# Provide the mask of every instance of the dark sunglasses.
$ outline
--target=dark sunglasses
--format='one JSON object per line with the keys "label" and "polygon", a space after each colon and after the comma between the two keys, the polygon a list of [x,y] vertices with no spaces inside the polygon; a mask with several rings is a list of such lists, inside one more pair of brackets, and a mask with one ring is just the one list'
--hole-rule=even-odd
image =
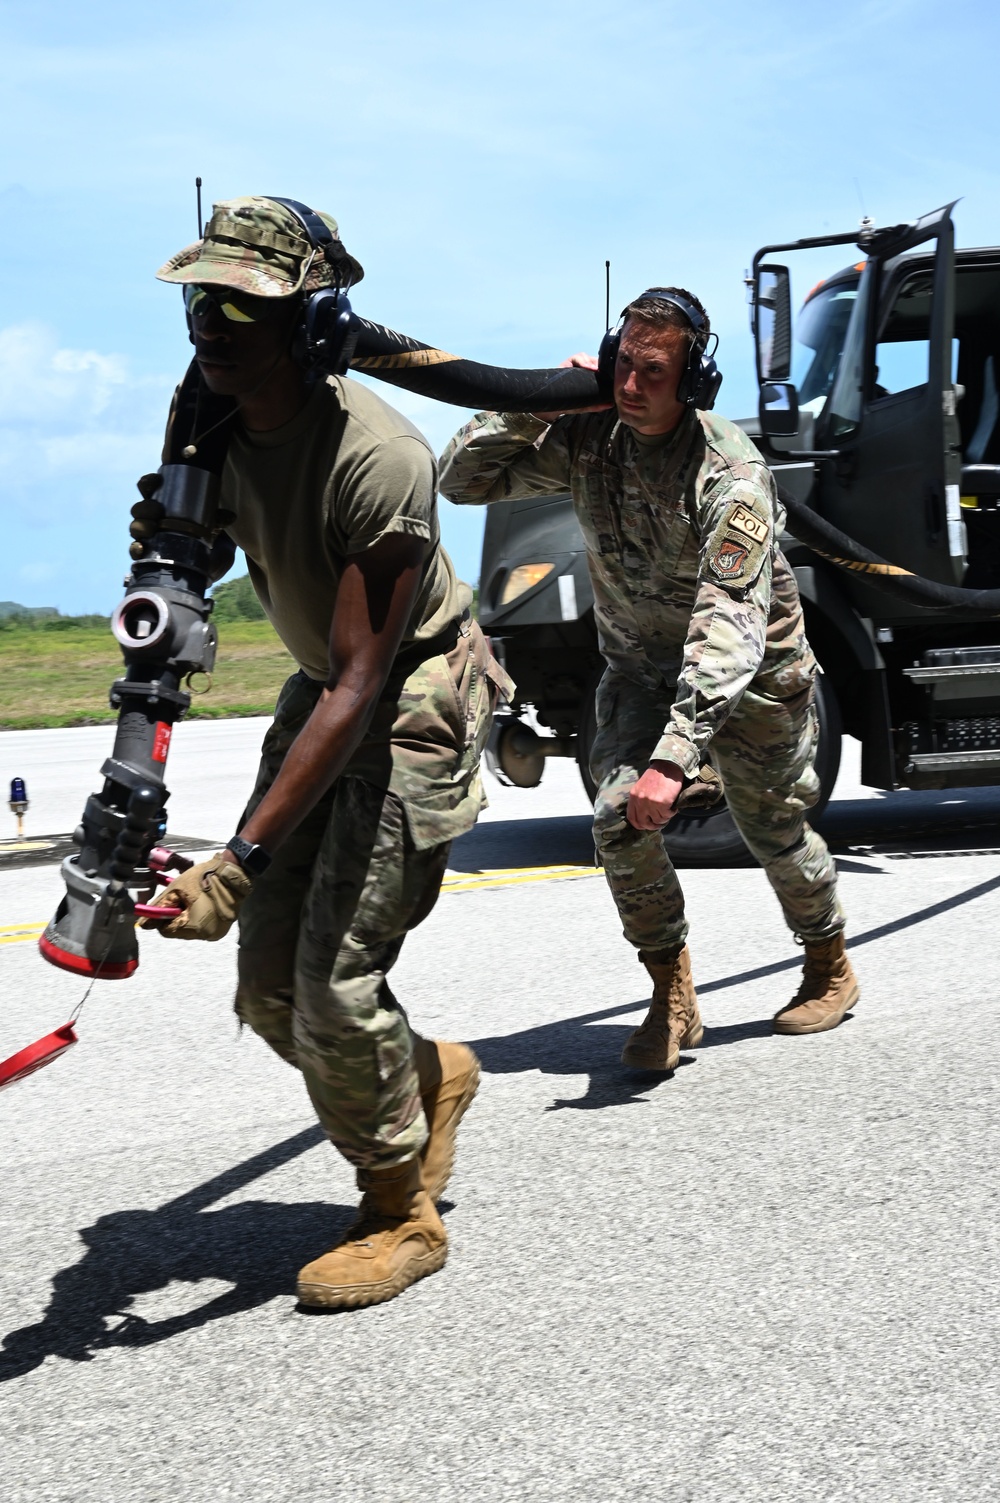
{"label": "dark sunglasses", "polygon": [[183,291],[185,307],[189,316],[193,318],[204,318],[215,308],[229,321],[245,324],[263,322],[275,316],[285,304],[286,300],[256,296],[228,288],[210,288],[195,284],[185,284]]}

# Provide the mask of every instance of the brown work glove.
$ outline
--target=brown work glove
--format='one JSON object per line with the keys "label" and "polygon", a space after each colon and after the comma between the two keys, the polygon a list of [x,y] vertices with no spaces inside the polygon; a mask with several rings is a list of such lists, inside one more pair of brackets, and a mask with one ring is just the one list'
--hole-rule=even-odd
{"label": "brown work glove", "polygon": [[707,763],[700,767],[696,776],[687,783],[678,797],[674,810],[674,814],[694,813],[712,808],[722,801],[725,791],[721,776]]}
{"label": "brown work glove", "polygon": [[140,926],[156,928],[164,937],[214,941],[223,938],[236,920],[241,904],[251,889],[253,879],[240,867],[224,861],[218,856],[193,866],[171,882],[153,901],[153,906],[182,907],[185,911],[181,916],[164,922],[145,916],[139,920]]}

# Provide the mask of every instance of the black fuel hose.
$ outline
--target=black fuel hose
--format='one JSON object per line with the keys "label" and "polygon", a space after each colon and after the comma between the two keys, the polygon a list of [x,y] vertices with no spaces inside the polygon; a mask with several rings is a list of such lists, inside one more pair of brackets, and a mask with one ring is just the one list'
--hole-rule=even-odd
{"label": "black fuel hose", "polygon": [[959,610],[967,614],[989,618],[1000,616],[1000,590],[965,589],[930,580],[889,562],[835,527],[810,508],[779,489],[779,497],[787,509],[789,532],[820,556],[847,571],[864,576],[874,586],[908,602],[927,609]]}
{"label": "black fuel hose", "polygon": [[[590,407],[609,399],[599,388],[596,373],[576,368],[521,370],[486,365],[464,359],[361,318],[350,367],[439,401],[472,408],[510,412],[569,411]],[[985,618],[1000,617],[1000,590],[971,590],[926,579],[888,561],[835,527],[803,503],[780,490],[792,534],[824,559],[847,571],[864,576],[874,587],[928,610],[957,610]]]}
{"label": "black fuel hose", "polygon": [[577,368],[514,369],[478,364],[428,345],[359,317],[359,330],[350,363],[351,368],[442,402],[460,406],[509,412],[568,411],[591,406],[601,401],[595,373]]}

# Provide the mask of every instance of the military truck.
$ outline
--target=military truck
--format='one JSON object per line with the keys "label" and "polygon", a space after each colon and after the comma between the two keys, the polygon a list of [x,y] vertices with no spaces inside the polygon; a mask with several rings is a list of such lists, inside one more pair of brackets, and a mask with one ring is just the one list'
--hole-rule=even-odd
{"label": "military truck", "polygon": [[[950,205],[913,223],[878,231],[864,220],[860,231],[762,247],[748,279],[760,398],[758,417],[744,422],[776,477],[779,490],[894,567],[871,571],[839,568],[788,532],[781,540],[798,579],[809,636],[821,666],[818,695],[821,736],[818,768],[826,801],[837,776],[844,731],[862,743],[861,780],[876,789],[939,788],[1000,783],[1000,622],[967,608],[961,590],[1000,588],[1000,247],[956,251]],[[482,557],[480,617],[517,683],[517,700],[495,729],[489,759],[500,777],[525,788],[539,783],[549,756],[575,756],[591,797],[588,757],[594,734],[594,693],[601,670],[583,542],[568,496],[515,501],[488,508]],[[673,822],[665,835],[672,855],[685,864],[730,863],[750,859],[725,808]],[[814,287],[793,321],[789,262],[798,252],[856,244],[863,256]],[[907,573],[944,587],[951,604],[928,609],[880,587]]]}

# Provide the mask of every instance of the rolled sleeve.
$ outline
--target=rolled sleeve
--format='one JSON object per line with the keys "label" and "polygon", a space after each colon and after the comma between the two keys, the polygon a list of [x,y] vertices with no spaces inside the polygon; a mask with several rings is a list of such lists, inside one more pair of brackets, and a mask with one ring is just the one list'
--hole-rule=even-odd
{"label": "rolled sleeve", "polygon": [[386,440],[376,446],[353,471],[338,501],[337,512],[338,524],[345,538],[345,550],[348,555],[364,552],[389,535],[407,535],[429,542],[434,534],[435,520],[436,478],[433,457],[420,440],[404,435]]}

